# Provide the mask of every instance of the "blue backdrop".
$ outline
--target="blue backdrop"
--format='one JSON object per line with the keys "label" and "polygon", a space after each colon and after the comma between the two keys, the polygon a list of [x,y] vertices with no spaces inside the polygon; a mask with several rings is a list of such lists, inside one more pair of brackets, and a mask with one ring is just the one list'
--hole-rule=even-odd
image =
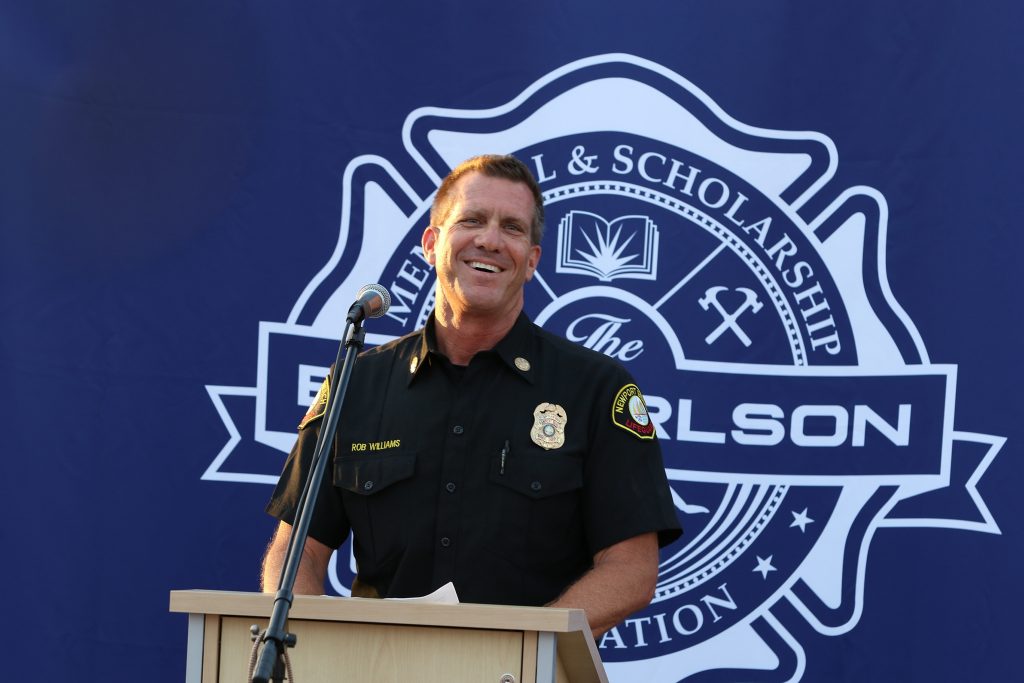
{"label": "blue backdrop", "polygon": [[[0,2],[0,392],[5,474],[0,480],[3,558],[5,671],[11,680],[179,681],[184,673],[185,616],[167,613],[170,589],[256,590],[259,561],[274,522],[261,511],[302,414],[336,348],[340,313],[362,283],[380,281],[397,294],[397,309],[370,329],[375,343],[415,328],[429,307],[432,275],[415,252],[430,194],[447,166],[477,151],[514,151],[536,169],[550,206],[542,264],[527,293],[527,311],[542,325],[619,358],[633,370],[648,397],[687,536],[665,552],[656,603],[604,638],[600,649],[614,681],[1012,681],[1023,600],[1021,370],[1014,356],[1021,325],[1017,180],[1024,115],[1024,58],[1016,36],[1024,15],[1017,3],[919,2],[520,2],[512,4],[283,2]],[[331,574],[333,591],[343,593],[351,571],[345,551]]]}

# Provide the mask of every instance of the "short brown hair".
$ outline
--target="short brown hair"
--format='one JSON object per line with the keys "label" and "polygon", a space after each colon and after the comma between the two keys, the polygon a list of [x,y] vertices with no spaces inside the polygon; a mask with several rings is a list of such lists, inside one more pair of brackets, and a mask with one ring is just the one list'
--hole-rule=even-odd
{"label": "short brown hair", "polygon": [[473,157],[456,166],[443,180],[436,193],[431,210],[430,219],[432,225],[438,226],[446,219],[450,206],[450,194],[456,182],[469,172],[479,172],[486,176],[505,179],[525,184],[533,196],[535,203],[535,210],[531,228],[531,243],[540,244],[544,229],[544,217],[543,198],[538,183],[529,169],[523,162],[511,155],[503,155],[487,154]]}

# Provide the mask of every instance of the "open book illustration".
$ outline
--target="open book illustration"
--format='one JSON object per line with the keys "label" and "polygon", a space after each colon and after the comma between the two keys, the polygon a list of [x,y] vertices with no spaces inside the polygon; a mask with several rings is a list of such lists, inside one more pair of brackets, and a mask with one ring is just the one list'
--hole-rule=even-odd
{"label": "open book illustration", "polygon": [[558,231],[558,253],[557,272],[593,276],[605,282],[620,278],[652,280],[657,279],[657,255],[659,235],[657,227],[649,217],[638,215],[622,216],[609,221],[597,214],[581,210],[571,210],[560,221]]}

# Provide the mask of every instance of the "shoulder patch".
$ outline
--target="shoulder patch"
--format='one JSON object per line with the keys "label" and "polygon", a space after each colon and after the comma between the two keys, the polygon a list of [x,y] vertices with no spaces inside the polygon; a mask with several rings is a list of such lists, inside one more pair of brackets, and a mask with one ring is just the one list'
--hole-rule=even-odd
{"label": "shoulder patch", "polygon": [[311,422],[321,417],[325,414],[330,395],[330,376],[328,375],[324,380],[318,392],[298,426],[300,430],[307,426]]}
{"label": "shoulder patch", "polygon": [[642,439],[653,439],[655,435],[655,426],[648,413],[645,401],[637,385],[633,384],[627,384],[618,391],[613,402],[611,414],[612,420],[616,425]]}

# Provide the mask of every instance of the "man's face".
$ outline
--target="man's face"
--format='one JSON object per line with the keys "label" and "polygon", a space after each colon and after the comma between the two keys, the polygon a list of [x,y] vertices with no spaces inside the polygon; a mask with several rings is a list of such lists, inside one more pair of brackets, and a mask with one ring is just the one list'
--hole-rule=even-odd
{"label": "man's face", "polygon": [[517,314],[522,307],[524,283],[532,278],[541,254],[540,246],[531,244],[531,225],[535,208],[533,196],[525,184],[472,172],[458,180],[450,195],[449,208],[441,226],[428,226],[423,235],[422,244],[427,261],[436,268],[442,301],[457,316],[493,316],[496,320]]}

